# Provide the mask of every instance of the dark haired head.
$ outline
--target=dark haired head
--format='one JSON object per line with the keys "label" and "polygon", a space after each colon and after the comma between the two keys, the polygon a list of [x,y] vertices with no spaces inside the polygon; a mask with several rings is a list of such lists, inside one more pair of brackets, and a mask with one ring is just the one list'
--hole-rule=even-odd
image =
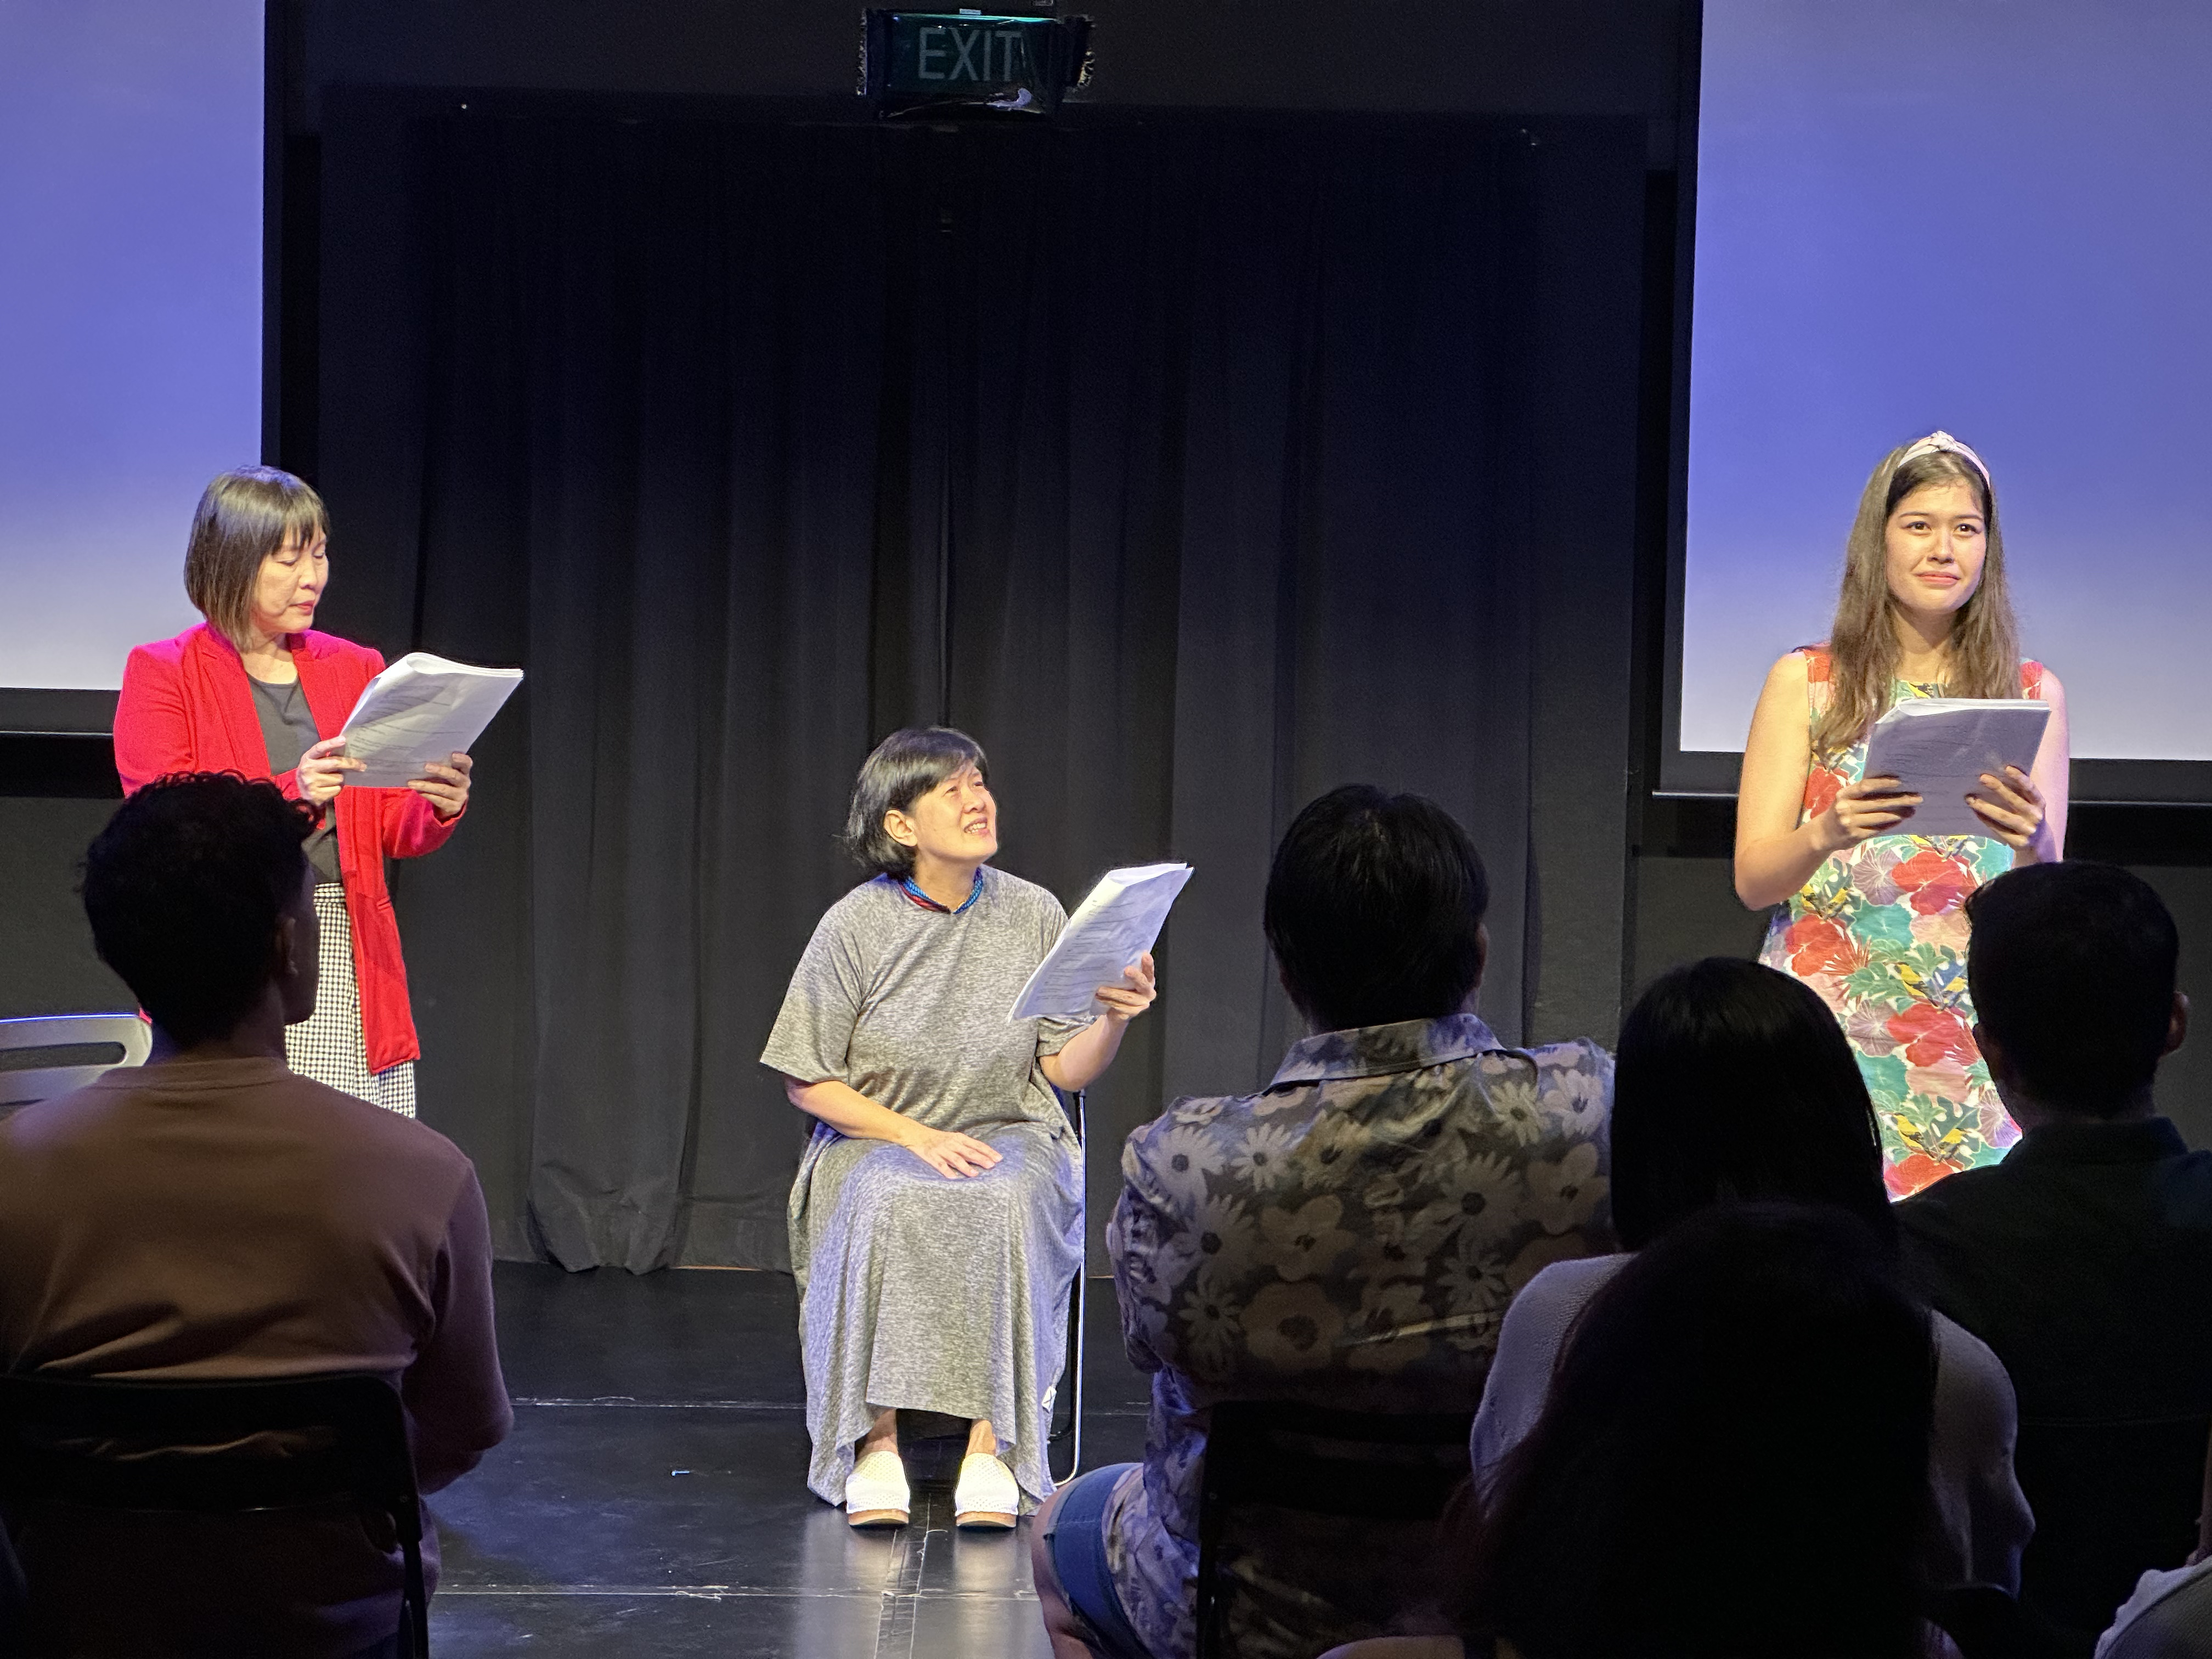
{"label": "dark haired head", "polygon": [[1343,1030],[1444,1016],[1460,1011],[1481,977],[1486,944],[1481,927],[1489,894],[1482,860],[1462,825],[1434,801],[1413,794],[1389,795],[1371,786],[1347,784],[1312,802],[1296,817],[1276,851],[1266,894],[1263,923],[1289,996],[1316,1030]]}
{"label": "dark haired head", "polygon": [[913,872],[915,850],[894,839],[884,826],[886,813],[908,811],[920,798],[972,763],[988,780],[988,763],[981,747],[966,734],[948,727],[902,728],[884,739],[866,758],[855,779],[842,842],[848,853],[872,872],[902,878]]}
{"label": "dark haired head", "polygon": [[1712,957],[1663,975],[1645,990],[1622,1024],[1617,1054],[1612,1133],[1613,1216],[1620,1240],[1638,1249],[1687,1216],[1725,1200],[1773,1200],[1832,1204],[1856,1213],[1887,1240],[1895,1238],[1876,1125],[1863,1077],[1836,1016],[1811,988],[1795,978],[1745,959]]}
{"label": "dark haired head", "polygon": [[305,548],[327,532],[327,514],[315,489],[295,475],[273,467],[254,465],[223,472],[209,483],[196,510],[188,540],[184,576],[188,595],[214,629],[242,647],[251,641],[253,596],[264,559],[287,544]]}
{"label": "dark haired head", "polygon": [[1540,1421],[1502,1466],[1485,1515],[1472,1517],[1455,1611],[1470,1635],[1495,1637],[1541,1659],[1614,1659],[1634,1653],[1689,1659],[1918,1659],[1934,1356],[1927,1316],[1899,1285],[1893,1254],[1854,1218],[1833,1209],[1759,1205],[1717,1207],[1688,1218],[1629,1261],[1583,1311],[1568,1340]]}
{"label": "dark haired head", "polygon": [[2179,939],[2173,918],[2156,893],[2137,876],[2115,866],[2071,860],[2015,868],[1978,889],[1970,898],[1969,985],[1977,1019],[1997,1051],[2004,1080],[2039,1107],[2102,1118],[2142,1104],[2168,1043],[2177,981]]}
{"label": "dark haired head", "polygon": [[[227,1036],[235,1030],[285,969],[280,922],[287,915],[313,917],[305,897],[307,865],[301,843],[315,821],[310,807],[285,799],[272,784],[224,773],[166,776],[125,800],[88,850],[82,890],[98,955],[125,981],[151,1019],[181,1047]],[[295,982],[304,979],[305,1004],[293,1017],[304,1018],[313,1007],[314,951],[311,936]]]}

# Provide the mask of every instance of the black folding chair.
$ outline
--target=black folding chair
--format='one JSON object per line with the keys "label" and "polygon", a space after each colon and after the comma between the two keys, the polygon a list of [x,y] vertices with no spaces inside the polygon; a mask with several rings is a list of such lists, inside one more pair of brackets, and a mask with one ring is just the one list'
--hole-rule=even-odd
{"label": "black folding chair", "polygon": [[2089,1659],[2096,1638],[2055,1626],[2038,1612],[1994,1585],[1978,1584],[1951,1588],[1934,1594],[1926,1605],[1927,1618],[1948,1635],[1963,1659]]}
{"label": "black folding chair", "polygon": [[[1081,1456],[1086,1262],[1079,1259],[1070,1292],[1066,1356],[1048,1430],[1047,1468],[1055,1484],[1064,1483],[1079,1469]],[[1079,1142],[1079,1177],[1087,1195],[1087,1145],[1085,1141],[1085,1099],[1082,1092],[1054,1090]],[[1087,1259],[1087,1203],[1083,1211],[1084,1255]]]}
{"label": "black folding chair", "polygon": [[[351,1503],[365,1513],[388,1516],[403,1552],[404,1583],[398,1650],[403,1659],[428,1659],[427,1593],[421,1553],[422,1514],[404,1411],[397,1390],[382,1376],[355,1374],[239,1382],[81,1380],[0,1374],[0,1500],[13,1508],[53,1504],[113,1511],[242,1513]],[[106,1441],[134,1447],[219,1447],[271,1431],[296,1435],[301,1443],[280,1457],[204,1454],[120,1457],[94,1455],[86,1448]],[[34,1580],[27,1587],[34,1603],[40,1590]]]}
{"label": "black folding chair", "polygon": [[2202,1413],[2115,1422],[2053,1421],[2022,1413],[2013,1458],[2017,1478],[2037,1522],[2021,1563],[2021,1601],[2060,1627],[2074,1631],[2085,1654],[2147,1569],[2179,1567],[2196,1545],[2212,1418]]}
{"label": "black folding chair", "polygon": [[1469,1478],[1471,1413],[1371,1413],[1345,1412],[1290,1403],[1231,1401],[1212,1407],[1203,1469],[1199,1519],[1200,1555],[1196,1586],[1197,1659],[1228,1659],[1230,1576],[1223,1571],[1222,1541],[1233,1512],[1247,1505],[1261,1505],[1333,1517],[1431,1522],[1441,1517],[1455,1491]]}

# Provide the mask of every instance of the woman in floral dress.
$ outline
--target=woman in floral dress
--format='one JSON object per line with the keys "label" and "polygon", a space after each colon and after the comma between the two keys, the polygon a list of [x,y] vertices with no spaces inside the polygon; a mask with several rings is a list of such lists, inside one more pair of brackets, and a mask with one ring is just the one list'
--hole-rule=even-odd
{"label": "woman in floral dress", "polygon": [[[1848,543],[1841,593],[1828,642],[1790,652],[1771,670],[1754,714],[1741,777],[1734,875],[1738,896],[1752,908],[1778,905],[1759,960],[1803,979],[1834,1009],[1854,1048],[1876,1109],[1891,1193],[1904,1197],[1956,1170],[1996,1161],[2016,1136],[1977,1051],[1966,972],[1968,895],[2008,867],[2062,856],[2067,803],[2068,732],[2063,686],[2041,664],[2021,659],[2007,586],[1994,489],[1984,463],[1969,447],[1941,431],[1890,453],[1869,478]],[[1863,776],[1867,738],[1875,720],[1898,701],[1929,696],[2040,698],[2053,708],[2031,771],[1984,775],[1968,801],[1989,834],[1930,838],[1910,833],[1918,799],[1891,779]]]}

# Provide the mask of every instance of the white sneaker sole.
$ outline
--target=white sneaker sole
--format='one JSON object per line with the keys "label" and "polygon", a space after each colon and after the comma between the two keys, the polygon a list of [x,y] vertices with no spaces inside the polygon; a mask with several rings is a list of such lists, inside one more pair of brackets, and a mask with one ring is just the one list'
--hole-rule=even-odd
{"label": "white sneaker sole", "polygon": [[[845,1488],[848,1526],[856,1529],[902,1527],[909,1523],[909,1490],[896,1453],[877,1451],[860,1460]],[[886,1466],[897,1473],[895,1479],[872,1479],[866,1470]]]}
{"label": "white sneaker sole", "polygon": [[[1016,1527],[1019,1500],[1018,1488],[1003,1463],[998,1458],[971,1453],[963,1460],[962,1478],[955,1490],[955,1526],[963,1529],[1006,1531]],[[988,1471],[982,1479],[970,1479],[969,1470],[981,1462]],[[960,1507],[963,1498],[970,1506]]]}

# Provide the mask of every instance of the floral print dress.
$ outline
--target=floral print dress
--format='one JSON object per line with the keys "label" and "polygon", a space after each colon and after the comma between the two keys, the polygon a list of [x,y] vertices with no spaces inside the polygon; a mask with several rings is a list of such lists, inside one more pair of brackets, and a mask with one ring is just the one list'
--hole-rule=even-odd
{"label": "floral print dress", "polygon": [[[1759,960],[1808,983],[1833,1008],[1850,1041],[1871,1096],[1881,1136],[1887,1188],[1894,1197],[1905,1197],[1956,1171],[1996,1162],[2019,1135],[1999,1102],[1971,1034],[1974,1016],[1966,985],[1966,899],[1978,887],[2012,867],[2012,848],[1994,836],[1931,837],[1899,834],[1874,836],[1826,860],[1772,918]],[[1844,753],[1816,756],[1808,775],[1800,823],[1826,811],[1844,787],[1863,776],[1867,745],[1863,740]],[[1806,659],[1811,720],[1817,723],[1832,697],[1832,663],[1825,647],[1808,647],[1797,653]],[[1943,695],[1941,686],[1897,680],[1892,701]],[[2022,696],[2041,697],[2044,668],[2029,660],[2021,665]]]}

